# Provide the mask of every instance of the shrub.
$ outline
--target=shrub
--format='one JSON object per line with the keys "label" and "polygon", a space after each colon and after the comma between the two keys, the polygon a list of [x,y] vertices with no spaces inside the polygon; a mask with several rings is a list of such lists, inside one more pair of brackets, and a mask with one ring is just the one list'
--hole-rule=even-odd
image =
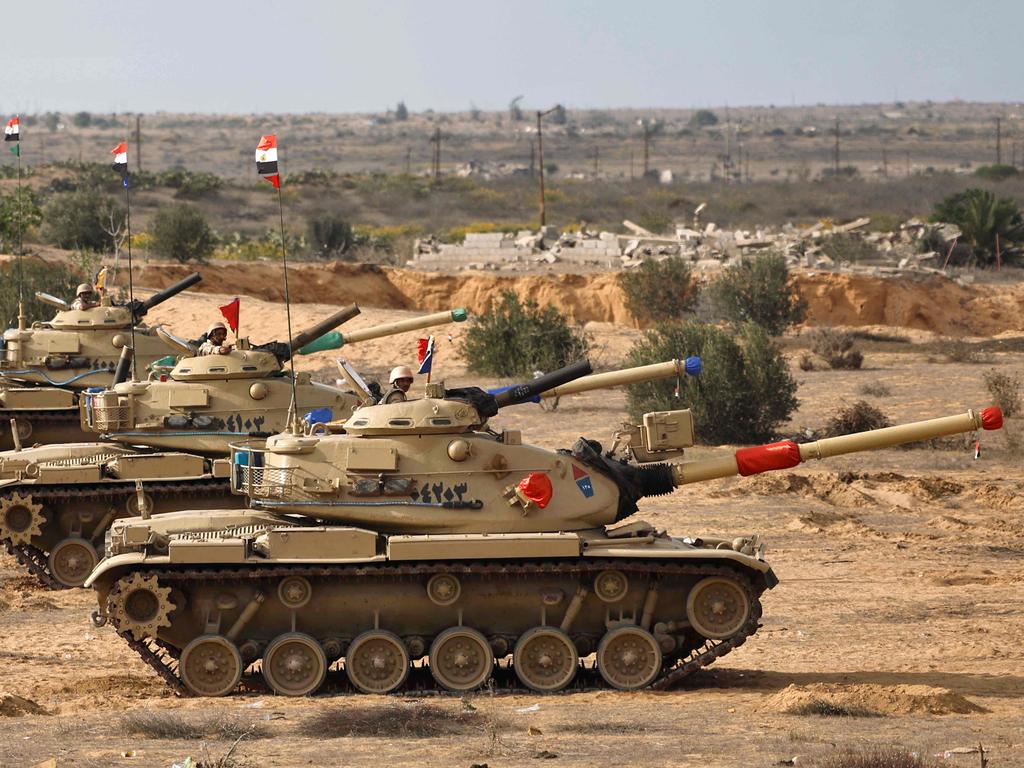
{"label": "shrub", "polygon": [[877,397],[888,397],[892,395],[890,388],[885,384],[878,382],[873,382],[862,385],[858,390],[858,393],[862,395]]}
{"label": "shrub", "polygon": [[863,400],[862,399],[840,409],[829,420],[824,431],[827,436],[838,436],[892,426],[891,421],[882,411]]}
{"label": "shrub", "polygon": [[941,344],[941,352],[948,362],[961,363],[979,363],[978,348],[976,345],[961,339],[950,339]]}
{"label": "shrub", "polygon": [[28,323],[50,319],[55,312],[54,308],[39,301],[34,297],[37,290],[62,298],[69,299],[74,296],[76,286],[82,281],[82,275],[62,262],[44,262],[37,259],[22,258],[19,266],[18,260],[5,261],[0,268],[0,319],[7,323],[6,327],[15,325],[17,320],[19,295],[19,269],[21,278],[24,282],[22,292],[26,317]]}
{"label": "shrub", "polygon": [[526,376],[537,370],[549,372],[585,357],[589,350],[589,343],[581,328],[571,326],[564,315],[551,305],[541,308],[533,298],[522,303],[513,291],[506,289],[497,305],[477,317],[466,332],[462,351],[470,370],[476,373],[501,377]]}
{"label": "shrub", "polygon": [[308,223],[308,242],[313,254],[320,258],[336,258],[350,249],[353,244],[354,235],[352,226],[337,213],[325,212],[312,217]]}
{"label": "shrub", "polygon": [[158,254],[180,262],[203,261],[213,252],[215,245],[215,237],[205,218],[198,208],[189,204],[178,203],[164,206],[157,210],[152,227],[152,249]]}
{"label": "shrub", "polygon": [[1004,416],[1008,418],[1018,415],[1022,408],[1022,401],[1020,391],[1022,384],[1020,376],[1003,373],[993,369],[984,373],[983,377],[985,385],[992,397],[992,402],[1002,410]]}
{"label": "shrub", "polygon": [[81,189],[53,197],[43,210],[43,234],[46,239],[62,248],[100,251],[113,247],[113,241],[107,230],[113,221],[120,221],[125,215],[124,208],[107,195],[95,189]]}
{"label": "shrub", "polygon": [[944,763],[922,756],[918,753],[902,749],[884,748],[877,748],[866,751],[851,752],[844,752],[812,760],[809,765],[813,768],[937,768]]}
{"label": "shrub", "polygon": [[698,127],[713,126],[719,124],[719,119],[715,113],[706,109],[699,109],[690,117],[689,124],[693,127]]}
{"label": "shrub", "polygon": [[625,294],[627,309],[638,321],[645,324],[655,321],[677,320],[694,309],[698,294],[698,286],[693,277],[689,263],[676,255],[662,261],[646,260],[635,270],[620,273],[619,282]]}
{"label": "shrub", "polygon": [[1006,249],[1011,240],[1024,236],[1024,216],[1015,201],[1010,198],[998,198],[991,192],[977,188],[972,188],[949,196],[935,206],[932,220],[954,223],[962,230],[961,242],[965,242],[974,247],[975,259],[984,264],[994,263],[997,239],[1001,249]]}
{"label": "shrub", "polygon": [[[166,170],[158,176],[156,182],[162,185],[177,190],[175,196],[180,198],[195,199],[211,195],[223,188],[224,181],[218,176],[208,172],[195,172],[180,168]],[[133,178],[133,182],[137,180]]]}
{"label": "shrub", "polygon": [[396,121],[406,121],[409,117],[409,113],[404,101],[399,101],[396,107],[394,116]]}
{"label": "shrub", "polygon": [[[631,385],[626,392],[630,413],[638,419],[644,412],[690,408],[694,415],[696,436],[700,442],[712,444],[765,442],[773,439],[778,426],[788,420],[797,405],[795,394],[797,386],[780,351],[762,327],[752,323],[743,324],[733,333],[710,325],[690,322],[664,325],[647,332],[644,338],[633,347],[628,356],[628,365],[644,365],[698,354],[704,361],[704,372],[698,377],[683,377],[682,381],[664,380]],[[678,397],[674,394],[678,383]]]}
{"label": "shrub", "polygon": [[709,294],[716,312],[725,319],[735,323],[751,321],[761,326],[771,335],[780,335],[788,326],[801,322],[806,314],[806,304],[790,286],[788,269],[784,256],[775,252],[750,258],[744,258],[738,263],[727,268],[709,287]]}
{"label": "shrub", "polygon": [[832,328],[818,328],[811,332],[811,348],[814,353],[824,359],[831,369],[860,369],[863,362],[863,354],[858,350],[854,349],[854,339],[852,334]]}
{"label": "shrub", "polygon": [[995,181],[999,181],[1018,176],[1020,171],[1014,166],[1007,164],[994,164],[977,167],[973,175],[983,179]]}
{"label": "shrub", "polygon": [[13,252],[20,239],[24,239],[25,235],[42,221],[42,212],[34,192],[27,186],[17,191],[0,196],[0,251]]}

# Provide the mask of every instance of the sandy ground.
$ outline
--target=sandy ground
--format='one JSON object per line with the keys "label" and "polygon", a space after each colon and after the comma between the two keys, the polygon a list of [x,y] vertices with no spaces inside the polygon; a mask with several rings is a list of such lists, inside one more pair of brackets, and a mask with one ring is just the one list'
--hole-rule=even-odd
{"label": "sandy ground", "polygon": [[[644,502],[639,516],[678,535],[762,533],[781,584],[764,598],[764,626],[749,643],[670,693],[628,694],[606,691],[551,696],[509,695],[366,697],[327,693],[300,702],[253,692],[217,701],[175,699],[110,629],[93,629],[86,620],[95,603],[88,592],[48,593],[20,574],[11,558],[0,556],[0,767],[31,766],[54,757],[60,766],[170,766],[188,756],[218,760],[234,747],[229,764],[241,766],[344,765],[531,765],[545,756],[555,765],[771,766],[796,758],[799,765],[840,750],[892,745],[929,755],[984,744],[994,766],[1024,766],[1024,521],[1024,473],[1001,433],[984,437],[982,461],[973,461],[971,450],[889,450],[837,459],[755,478],[717,481]],[[790,426],[821,426],[840,403],[853,401],[862,383],[884,382],[893,394],[872,400],[898,422],[989,405],[981,374],[988,367],[1024,373],[1024,354],[1001,354],[980,365],[933,363],[923,351],[869,353],[862,372],[805,372],[796,370],[801,406]],[[567,446],[581,434],[603,440],[626,415],[622,394],[592,393],[563,401],[553,413],[529,405],[503,412],[495,425],[522,429],[526,440],[555,448]],[[407,337],[353,346],[345,353],[361,368],[376,373],[413,354],[415,333]],[[185,336],[205,326],[221,297],[187,297],[152,314]],[[257,342],[273,337],[285,326],[282,307],[243,299],[243,321]],[[637,332],[594,324],[595,335],[609,363],[619,359]],[[787,710],[824,701],[857,716],[794,714]],[[449,346],[440,356],[446,376],[466,381],[462,362]],[[331,306],[296,305],[294,327],[328,313]],[[367,309],[349,328],[412,314]],[[332,354],[302,360],[300,367],[329,373]],[[954,751],[943,764],[977,766],[978,755]],[[162,717],[166,736],[141,721],[154,712]]]}

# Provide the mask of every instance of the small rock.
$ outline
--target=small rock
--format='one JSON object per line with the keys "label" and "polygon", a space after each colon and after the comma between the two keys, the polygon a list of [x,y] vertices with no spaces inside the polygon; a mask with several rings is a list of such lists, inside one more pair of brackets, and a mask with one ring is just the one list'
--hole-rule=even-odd
{"label": "small rock", "polygon": [[528,735],[533,736],[543,735],[543,732],[539,728],[532,726],[528,726]]}

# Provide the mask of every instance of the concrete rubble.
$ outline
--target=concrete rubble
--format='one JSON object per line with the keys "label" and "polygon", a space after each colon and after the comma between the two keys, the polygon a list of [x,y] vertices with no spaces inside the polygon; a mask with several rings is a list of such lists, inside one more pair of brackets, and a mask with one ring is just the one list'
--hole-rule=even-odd
{"label": "concrete rubble", "polygon": [[676,225],[673,235],[658,235],[629,220],[623,221],[623,232],[593,231],[583,222],[577,231],[563,232],[550,226],[538,231],[468,233],[461,244],[443,243],[433,236],[417,240],[409,266],[427,269],[445,268],[519,270],[545,264],[567,263],[631,269],[650,259],[660,260],[677,255],[691,262],[696,271],[714,272],[746,255],[772,251],[783,254],[791,265],[824,270],[886,274],[908,271],[941,272],[961,234],[955,225],[910,219],[894,231],[871,231],[868,217],[842,223],[823,220],[804,228],[789,223],[779,228],[748,230],[723,230],[713,222],[702,223],[703,204],[694,211],[692,221]]}

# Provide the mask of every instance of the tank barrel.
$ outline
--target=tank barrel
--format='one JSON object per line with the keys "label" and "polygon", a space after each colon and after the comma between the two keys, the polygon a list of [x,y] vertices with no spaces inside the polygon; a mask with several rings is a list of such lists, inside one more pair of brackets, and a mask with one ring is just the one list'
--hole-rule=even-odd
{"label": "tank barrel", "polygon": [[332,331],[340,325],[358,315],[361,311],[355,303],[345,307],[306,330],[295,335],[288,344],[289,350],[293,353],[316,341],[326,334]]}
{"label": "tank barrel", "polygon": [[528,382],[511,386],[495,394],[495,401],[498,408],[516,404],[527,401],[538,396],[549,389],[563,385],[592,373],[592,368],[589,360],[583,360],[564,367],[543,375]]}
{"label": "tank barrel", "polygon": [[36,299],[42,302],[50,305],[60,310],[65,311],[70,309],[70,304],[64,300],[44,292],[36,292],[35,295]]}
{"label": "tank barrel", "polygon": [[297,354],[311,354],[316,352],[337,349],[347,344],[365,341],[406,332],[442,325],[453,322],[463,322],[468,316],[466,309],[456,308],[435,313],[356,330],[345,333],[334,331],[308,341],[298,350]]}
{"label": "tank barrel", "polygon": [[698,376],[702,369],[700,357],[690,357],[685,360],[676,359],[659,363],[590,375],[547,390],[540,395],[541,398],[549,398],[623,385],[674,377],[680,377],[684,374]]}
{"label": "tank barrel", "polygon": [[673,482],[675,486],[737,475],[748,476],[772,470],[788,469],[810,459],[821,459],[855,452],[871,450],[978,430],[996,430],[1002,427],[1003,419],[1000,408],[990,407],[977,412],[970,410],[964,414],[939,418],[823,439],[803,444],[787,441],[741,449],[730,455],[672,465]]}
{"label": "tank barrel", "polygon": [[143,317],[150,309],[164,302],[194,285],[202,280],[200,273],[193,273],[185,278],[142,301],[137,304],[134,310],[134,315],[136,319]]}

